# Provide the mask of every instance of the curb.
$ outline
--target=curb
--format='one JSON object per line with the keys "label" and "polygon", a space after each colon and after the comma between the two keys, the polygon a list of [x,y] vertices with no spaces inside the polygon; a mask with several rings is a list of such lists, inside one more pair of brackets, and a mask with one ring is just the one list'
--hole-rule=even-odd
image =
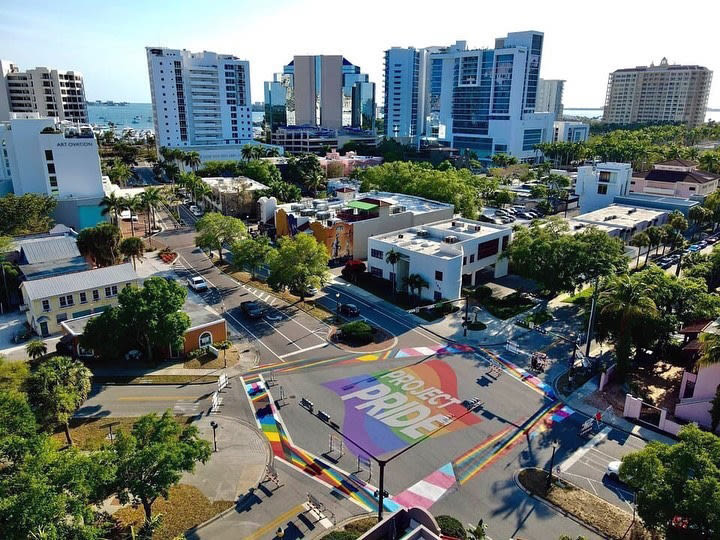
{"label": "curb", "polygon": [[332,528],[322,531],[322,537],[320,534],[310,537],[313,538],[321,538],[333,532],[338,531],[345,526],[350,523],[359,519],[375,516],[377,514],[374,512],[368,512],[349,517],[334,525]]}
{"label": "curb", "polygon": [[[542,497],[535,495],[525,488],[519,480],[519,474],[523,469],[516,469],[513,474],[513,480],[517,487],[523,491],[527,496],[544,504],[564,516],[574,521],[581,526],[603,538],[608,538],[608,536],[592,525],[588,524],[573,514],[564,510],[548,500]],[[531,469],[542,470],[534,467],[529,467],[526,469]]]}

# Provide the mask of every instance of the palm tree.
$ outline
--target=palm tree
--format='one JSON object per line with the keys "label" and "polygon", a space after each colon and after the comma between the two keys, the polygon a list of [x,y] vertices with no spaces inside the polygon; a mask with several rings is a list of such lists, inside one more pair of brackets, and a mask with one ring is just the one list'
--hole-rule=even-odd
{"label": "palm tree", "polygon": [[[688,221],[682,213],[678,211],[674,211],[669,215],[668,223],[674,232],[675,234],[673,241],[673,247],[679,243],[682,249],[683,239],[682,233],[688,228]],[[680,258],[677,264],[676,273],[676,277],[679,275],[682,263],[683,252],[681,248],[680,254]]]}
{"label": "palm tree", "polygon": [[118,225],[119,214],[122,208],[123,203],[123,199],[115,195],[115,192],[112,192],[108,195],[104,196],[100,204],[102,208],[102,215],[105,215],[111,212],[113,213],[113,220],[115,225]]}
{"label": "palm tree", "polygon": [[255,146],[253,145],[247,144],[242,147],[241,152],[242,158],[246,161],[250,161],[253,157],[255,151],[253,147]]}
{"label": "palm tree", "polygon": [[179,177],[178,182],[191,196],[192,200],[195,202],[195,190],[198,185],[203,182],[193,173],[181,173]]}
{"label": "palm tree", "polygon": [[156,220],[155,209],[161,205],[163,198],[159,188],[151,187],[145,189],[141,196],[142,201],[148,212],[148,221],[151,225],[150,230],[150,234],[156,227]]}
{"label": "palm tree", "polygon": [[277,148],[271,147],[272,148],[267,148],[265,151],[265,157],[278,157],[280,154]]}
{"label": "palm tree", "polygon": [[25,348],[28,355],[31,359],[35,360],[43,356],[47,353],[47,346],[43,341],[38,339],[34,339],[28,343]]}
{"label": "palm tree", "polygon": [[204,208],[205,207],[204,200],[205,198],[209,198],[213,193],[212,187],[200,180],[194,189],[194,193],[196,198],[196,202],[200,202]]}
{"label": "palm tree", "polygon": [[119,246],[119,250],[124,256],[132,259],[134,269],[136,270],[136,260],[138,259],[142,260],[144,252],[144,244],[141,238],[132,236],[123,240]]}
{"label": "palm tree", "polygon": [[127,196],[123,199],[123,208],[130,211],[131,236],[134,236],[134,223],[133,216],[137,215],[137,211],[142,207],[142,201],[138,195],[133,195]]}
{"label": "palm tree", "polygon": [[191,151],[186,153],[184,161],[186,165],[190,167],[195,173],[198,167],[200,166],[202,162],[200,156],[200,154],[196,151]]}
{"label": "palm tree", "polygon": [[621,380],[628,371],[632,341],[632,332],[642,320],[657,313],[657,308],[653,300],[648,294],[648,287],[626,274],[621,276],[614,276],[608,279],[603,292],[598,297],[599,313],[615,323],[617,331],[615,348],[618,370]]}
{"label": "palm tree", "polygon": [[[652,226],[645,230],[649,238],[650,242],[650,248],[656,248],[656,255],[662,241],[663,235],[662,231],[658,226]],[[645,264],[647,264],[648,254],[649,256],[650,250],[649,248],[646,257]]]}
{"label": "palm tree", "polygon": [[419,274],[409,274],[404,280],[405,285],[411,290],[411,294],[417,289],[417,301],[419,302],[421,294],[423,288],[429,287],[427,280]]}
{"label": "palm tree", "polygon": [[700,337],[701,346],[700,349],[700,356],[697,363],[701,368],[720,363],[720,334],[708,333],[703,333]]}
{"label": "palm tree", "polygon": [[393,300],[395,300],[396,292],[396,265],[401,259],[401,254],[393,249],[392,249],[386,253],[385,258],[385,262],[392,265],[393,270],[392,279],[392,284]]}
{"label": "palm tree", "polygon": [[[650,246],[650,237],[646,232],[642,231],[633,235],[630,241],[630,245],[638,248],[638,251],[635,268],[639,268],[639,260],[642,248]],[[648,254],[650,250],[648,247]]]}

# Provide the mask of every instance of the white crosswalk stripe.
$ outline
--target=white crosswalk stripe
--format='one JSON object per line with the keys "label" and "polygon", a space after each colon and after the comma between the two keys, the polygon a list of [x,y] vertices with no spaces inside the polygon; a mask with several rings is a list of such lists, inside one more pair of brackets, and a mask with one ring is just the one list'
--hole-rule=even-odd
{"label": "white crosswalk stripe", "polygon": [[200,412],[200,403],[193,401],[186,401],[182,400],[177,402],[173,408],[173,411],[177,414],[188,416],[190,416],[199,412]]}

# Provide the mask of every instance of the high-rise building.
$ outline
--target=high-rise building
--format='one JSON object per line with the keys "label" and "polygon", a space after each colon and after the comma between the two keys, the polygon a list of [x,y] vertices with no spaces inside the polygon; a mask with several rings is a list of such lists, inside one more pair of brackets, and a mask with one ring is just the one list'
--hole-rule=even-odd
{"label": "high-rise building", "polygon": [[106,220],[99,205],[104,194],[104,190],[97,143],[91,127],[45,117],[36,113],[12,113],[9,121],[0,123],[0,194],[12,192],[18,195],[30,193],[41,194],[55,197],[58,202],[54,215],[56,221],[80,230]]}
{"label": "high-rise building", "polygon": [[146,47],[157,146],[199,151],[202,159],[240,159],[242,146],[252,141],[253,137],[250,86],[249,62],[230,55],[211,52],[194,53],[186,50]]}
{"label": "high-rise building", "polygon": [[541,78],[538,83],[537,99],[535,112],[553,112],[557,121],[561,120],[563,113],[563,102],[564,80],[547,80]]}
{"label": "high-rise building", "polygon": [[609,75],[603,118],[604,122],[621,124],[638,123],[676,122],[691,126],[695,126],[704,122],[712,77],[712,71],[702,66],[669,64],[665,57],[658,65],[642,66],[616,70]]}
{"label": "high-rise building", "polygon": [[[313,55],[309,56],[295,56],[292,61],[283,68],[283,72],[275,74],[273,81],[265,82],[266,114],[269,99],[273,113],[269,123],[273,130],[282,125],[310,126],[331,129],[350,127],[365,129],[374,129],[375,111],[375,84],[370,82],[367,74],[361,73],[361,69],[340,55]],[[284,115],[280,110],[283,103],[285,108]]]}
{"label": "high-rise building", "polygon": [[44,67],[38,67],[21,72],[19,67],[10,61],[0,60],[0,121],[8,121],[12,113],[38,113],[42,116],[83,123],[88,123],[87,107],[82,73],[74,71],[65,71]]}
{"label": "high-rise building", "polygon": [[421,50],[394,48],[385,52],[385,114],[386,136],[411,139],[414,143],[418,137],[445,142],[456,148],[474,152],[480,160],[488,162],[494,153],[509,153],[522,160],[534,160],[536,156],[535,144],[552,141],[554,113],[535,113],[543,39],[543,34],[537,31],[511,33],[506,37],[496,39],[494,49],[468,49],[465,40],[448,47],[433,47]]}

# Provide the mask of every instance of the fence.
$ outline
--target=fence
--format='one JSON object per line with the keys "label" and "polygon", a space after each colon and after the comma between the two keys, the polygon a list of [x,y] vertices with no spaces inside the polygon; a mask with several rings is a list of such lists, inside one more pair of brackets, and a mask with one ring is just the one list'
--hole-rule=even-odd
{"label": "fence", "polygon": [[603,391],[613,378],[616,368],[616,364],[614,364],[609,367],[603,372],[601,374],[599,386],[599,391]]}
{"label": "fence", "polygon": [[667,419],[667,410],[645,403],[641,399],[636,398],[629,394],[626,394],[623,416],[629,418],[637,420],[673,435],[677,435],[682,425],[671,420]]}

